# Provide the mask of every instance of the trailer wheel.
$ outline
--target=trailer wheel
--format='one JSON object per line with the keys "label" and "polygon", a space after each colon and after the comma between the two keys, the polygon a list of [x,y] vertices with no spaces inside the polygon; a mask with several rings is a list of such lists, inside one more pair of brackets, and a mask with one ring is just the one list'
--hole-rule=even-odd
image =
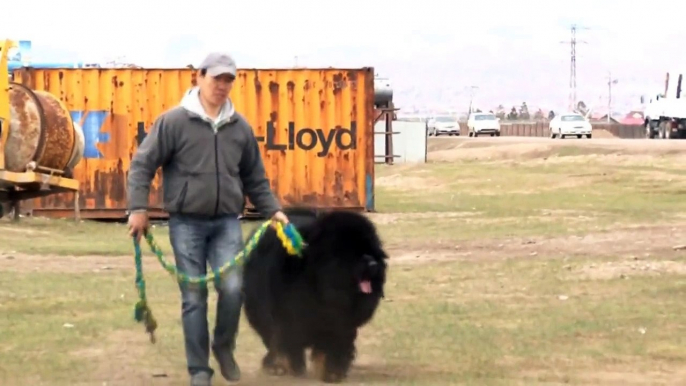
{"label": "trailer wheel", "polygon": [[645,135],[647,139],[654,139],[655,137],[655,129],[654,131],[651,124],[649,120],[645,125]]}

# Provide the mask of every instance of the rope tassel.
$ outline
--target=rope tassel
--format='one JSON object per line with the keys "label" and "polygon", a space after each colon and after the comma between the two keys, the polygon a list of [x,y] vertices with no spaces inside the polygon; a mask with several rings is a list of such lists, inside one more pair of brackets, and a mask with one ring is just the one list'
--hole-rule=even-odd
{"label": "rope tassel", "polygon": [[[179,271],[175,265],[167,261],[150,232],[146,233],[145,237],[148,245],[164,269],[176,278],[178,282],[184,285],[201,286],[206,286],[208,282],[214,281],[216,287],[223,276],[240,264],[243,264],[246,257],[250,254],[269,227],[274,228],[277,236],[288,253],[293,256],[301,256],[305,244],[302,237],[294,226],[290,223],[285,225],[273,220],[268,220],[259,227],[253,236],[246,244],[244,249],[220,268],[206,275],[198,277],[189,276]],[[139,242],[134,238],[135,263],[136,271],[135,283],[138,291],[139,299],[135,306],[134,313],[134,318],[138,323],[143,323],[152,343],[156,342],[154,333],[158,325],[147,302],[146,287],[142,265],[142,252]]]}

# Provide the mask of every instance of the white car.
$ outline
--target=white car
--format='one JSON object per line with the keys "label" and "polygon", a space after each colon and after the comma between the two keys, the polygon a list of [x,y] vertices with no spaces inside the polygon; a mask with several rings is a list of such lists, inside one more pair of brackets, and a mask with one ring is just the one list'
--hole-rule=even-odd
{"label": "white car", "polygon": [[486,134],[492,136],[500,136],[501,132],[500,120],[493,113],[473,113],[469,116],[467,124],[470,137],[476,137],[482,134]]}
{"label": "white car", "polygon": [[583,115],[576,113],[566,113],[554,117],[549,123],[550,137],[562,139],[567,136],[576,136],[578,139],[585,135],[588,139],[592,138],[592,125]]}
{"label": "white car", "polygon": [[458,118],[454,116],[444,115],[446,116],[437,116],[429,120],[427,124],[428,134],[430,136],[437,136],[441,134],[458,135],[460,134],[460,128]]}

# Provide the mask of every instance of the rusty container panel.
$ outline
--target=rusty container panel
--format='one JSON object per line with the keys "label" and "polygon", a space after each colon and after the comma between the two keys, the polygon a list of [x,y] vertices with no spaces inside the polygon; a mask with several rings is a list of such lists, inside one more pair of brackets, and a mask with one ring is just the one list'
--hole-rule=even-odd
{"label": "rusty container panel", "polygon": [[10,171],[17,172],[26,172],[28,163],[35,162],[36,166],[60,171],[65,170],[73,157],[76,145],[76,134],[67,108],[54,96],[48,93],[40,91],[33,91],[21,84],[11,83],[9,92],[10,108],[10,121],[8,137],[5,147],[5,168]]}
{"label": "rusty container panel", "polygon": [[[252,126],[259,143],[270,183],[279,200],[286,206],[305,204],[327,207],[373,210],[374,166],[373,104],[374,92],[374,73],[372,68],[355,69],[315,69],[239,70],[231,95],[237,111],[243,115]],[[79,204],[83,218],[122,218],[126,209],[126,177],[132,155],[154,121],[161,113],[179,104],[183,95],[195,82],[195,75],[192,69],[39,69],[26,68],[14,71],[15,80],[37,90],[44,90],[58,97],[68,108],[73,119],[83,130],[85,142],[83,159],[75,168],[74,175],[81,183]],[[34,200],[34,214],[64,218],[73,215],[74,194],[60,194]],[[161,172],[157,173],[151,188],[150,199],[151,213],[157,217],[167,217],[162,210]]]}

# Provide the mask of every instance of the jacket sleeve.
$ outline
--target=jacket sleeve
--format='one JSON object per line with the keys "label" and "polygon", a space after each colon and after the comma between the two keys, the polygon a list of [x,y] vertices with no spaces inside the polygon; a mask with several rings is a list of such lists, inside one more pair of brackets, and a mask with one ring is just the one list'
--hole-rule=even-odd
{"label": "jacket sleeve", "polygon": [[264,165],[254,133],[249,129],[248,141],[246,142],[246,146],[243,150],[239,166],[241,180],[243,181],[244,190],[251,202],[261,214],[268,218],[272,217],[281,207],[272,191],[267,178]]}
{"label": "jacket sleeve", "polygon": [[164,120],[164,116],[160,116],[154,123],[149,132],[139,146],[132,158],[128,174],[127,185],[128,210],[132,212],[137,211],[143,211],[147,210],[150,187],[152,181],[158,168],[168,162],[173,152],[173,142],[168,130],[165,126]]}

